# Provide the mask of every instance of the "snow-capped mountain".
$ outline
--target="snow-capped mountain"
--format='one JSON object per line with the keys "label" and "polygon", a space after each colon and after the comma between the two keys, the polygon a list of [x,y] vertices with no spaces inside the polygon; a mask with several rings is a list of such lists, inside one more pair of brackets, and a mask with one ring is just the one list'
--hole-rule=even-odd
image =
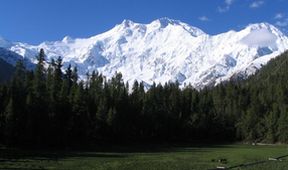
{"label": "snow-capped mountain", "polygon": [[[240,77],[245,78],[254,73],[264,65],[271,59],[288,49],[288,38],[274,26],[267,23],[252,24],[239,31],[230,31],[216,35],[210,35],[197,28],[176,20],[172,20],[167,18],[162,18],[147,24],[141,24],[126,20],[109,31],[86,39],[74,39],[70,37],[65,37],[62,41],[50,42],[44,42],[37,46],[24,43],[12,43],[0,38],[0,46],[16,53],[22,56],[33,63],[37,62],[35,57],[41,48],[45,50],[48,60],[62,55],[65,67],[69,64],[78,66],[79,74],[83,76],[88,72],[96,70],[109,78],[113,76],[116,72],[121,72],[125,81],[127,81],[131,84],[136,80],[145,82],[145,84],[160,83],[164,83],[168,81],[178,81],[182,86],[190,84],[197,88],[201,88],[207,85],[213,85],[223,81],[228,80],[232,77]],[[9,63],[12,60],[6,58]]]}

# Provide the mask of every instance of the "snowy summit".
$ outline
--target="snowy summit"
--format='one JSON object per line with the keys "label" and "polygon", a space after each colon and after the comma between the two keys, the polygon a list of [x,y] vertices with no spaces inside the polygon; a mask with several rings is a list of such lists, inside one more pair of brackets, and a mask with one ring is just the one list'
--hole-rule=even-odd
{"label": "snowy summit", "polygon": [[[200,29],[189,25],[180,21],[167,18],[162,18],[147,24],[141,24],[128,20],[124,20],[121,24],[117,25],[112,29],[104,33],[85,39],[74,39],[67,36],[60,41],[52,42],[45,42],[36,46],[23,43],[12,43],[0,38],[0,46],[14,52],[35,64],[35,57],[41,48],[45,50],[48,60],[62,55],[65,67],[71,64],[78,67],[79,74],[83,76],[88,72],[95,70],[110,78],[117,72],[121,72],[125,81],[128,81],[130,85],[136,80],[145,82],[148,86],[154,83],[164,83],[170,81],[177,81],[183,86],[190,84],[196,88],[202,88],[208,85],[214,85],[232,78],[238,77],[245,78],[254,73],[270,60],[288,49],[288,38],[274,26],[267,23],[252,24],[239,31],[230,31],[216,35],[211,35],[207,34]],[[11,61],[11,59],[3,58],[7,61]]]}

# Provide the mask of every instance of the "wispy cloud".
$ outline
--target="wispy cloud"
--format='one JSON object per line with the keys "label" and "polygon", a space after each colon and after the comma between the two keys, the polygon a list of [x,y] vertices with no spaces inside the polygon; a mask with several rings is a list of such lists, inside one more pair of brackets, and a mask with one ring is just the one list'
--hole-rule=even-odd
{"label": "wispy cloud", "polygon": [[231,6],[235,1],[236,0],[225,0],[224,2],[224,6],[218,6],[218,12],[223,13],[229,11]]}
{"label": "wispy cloud", "polygon": [[275,25],[279,26],[280,27],[287,27],[288,25],[288,18],[285,18],[285,19],[277,21],[276,21]]}
{"label": "wispy cloud", "polygon": [[284,13],[277,13],[277,15],[276,13],[274,17],[275,21],[275,25],[279,27],[282,31],[288,33],[288,16]]}
{"label": "wispy cloud", "polygon": [[231,4],[235,1],[233,0],[225,0],[225,3],[228,5],[233,5]]}
{"label": "wispy cloud", "polygon": [[249,7],[252,8],[258,8],[264,4],[264,1],[260,1],[262,0],[258,1],[255,1],[251,3]]}
{"label": "wispy cloud", "polygon": [[201,16],[197,18],[200,19],[198,20],[205,22],[210,21],[210,19],[206,16]]}
{"label": "wispy cloud", "polygon": [[275,14],[274,20],[275,19],[280,19],[284,18],[284,14],[282,13],[279,13]]}

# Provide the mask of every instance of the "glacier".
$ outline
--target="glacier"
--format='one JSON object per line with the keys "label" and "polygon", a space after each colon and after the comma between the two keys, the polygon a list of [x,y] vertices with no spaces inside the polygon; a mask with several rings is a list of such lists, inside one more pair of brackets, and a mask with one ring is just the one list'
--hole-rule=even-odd
{"label": "glacier", "polygon": [[[210,35],[198,28],[177,20],[166,18],[160,18],[148,24],[136,23],[130,20],[125,20],[110,30],[101,34],[87,38],[72,38],[68,36],[59,41],[51,42],[44,42],[38,45],[32,45],[20,42],[9,42],[0,37],[0,46],[21,56],[32,63],[37,62],[35,57],[41,48],[45,50],[47,62],[48,61],[59,56],[63,57],[64,68],[70,64],[77,67],[81,78],[85,79],[87,73],[95,70],[110,79],[117,72],[121,72],[124,80],[131,85],[135,80],[142,81],[148,86],[154,83],[165,83],[171,81],[178,81],[181,87],[190,85],[198,89],[208,86],[213,86],[237,76],[246,78],[253,74],[270,60],[274,58],[288,49],[288,38],[279,29],[268,23],[261,23],[251,24],[239,31],[231,30],[227,32],[215,35]],[[13,58],[3,58],[12,64]]]}

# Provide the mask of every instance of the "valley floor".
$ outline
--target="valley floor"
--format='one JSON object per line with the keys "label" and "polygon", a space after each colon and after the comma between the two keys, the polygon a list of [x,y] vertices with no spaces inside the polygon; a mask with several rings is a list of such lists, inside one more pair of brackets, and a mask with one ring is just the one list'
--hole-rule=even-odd
{"label": "valley floor", "polygon": [[0,151],[0,170],[29,170],[40,170],[45,169],[50,170],[54,169],[61,170],[91,170],[95,169],[100,170],[147,170],[186,170],[197,169],[201,170],[210,169],[214,169],[218,166],[225,167],[231,167],[243,164],[258,162],[261,162],[255,165],[238,167],[232,169],[244,169],[279,170],[288,169],[288,157],[284,157],[279,161],[268,161],[268,158],[273,158],[281,156],[288,155],[288,145],[262,146],[257,146],[238,144],[231,145],[189,146],[159,146],[143,147],[135,146],[131,147],[115,146],[104,149],[93,149],[93,151],[44,151],[32,150],[14,149],[2,147]]}

